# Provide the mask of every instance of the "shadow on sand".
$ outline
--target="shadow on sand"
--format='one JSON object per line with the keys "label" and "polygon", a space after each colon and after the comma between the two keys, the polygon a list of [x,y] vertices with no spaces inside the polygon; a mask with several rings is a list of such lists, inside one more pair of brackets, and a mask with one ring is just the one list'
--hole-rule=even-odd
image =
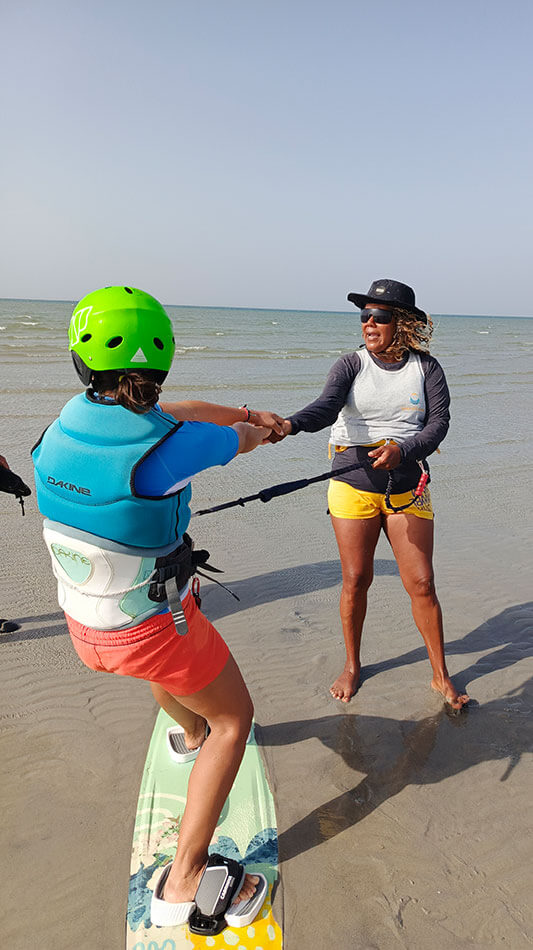
{"label": "shadow on sand", "polygon": [[[208,586],[202,577],[202,595],[206,611],[212,621],[254,606],[326,589],[340,585],[342,580],[340,562],[338,558],[281,569],[233,581],[229,572],[217,578],[239,597],[240,603],[213,584]],[[397,565],[393,559],[376,558],[374,572],[376,576],[399,576]]]}
{"label": "shadow on sand", "polygon": [[[482,656],[453,677],[455,684],[460,691],[465,691],[470,683],[479,677],[496,670],[504,669],[533,654],[533,602],[527,602],[522,604],[511,606],[462,637],[452,641],[445,641],[446,657],[483,652]],[[365,666],[362,673],[361,683],[379,673],[427,660],[427,651],[423,645],[396,657]]]}
{"label": "shadow on sand", "polygon": [[505,782],[526,752],[533,752],[533,728],[531,721],[533,698],[533,678],[505,695],[482,706],[475,705],[459,717],[449,717],[444,710],[417,722],[362,715],[335,715],[313,720],[287,722],[259,728],[259,742],[267,747],[291,744],[315,738],[340,756],[349,768],[366,776],[351,788],[323,803],[279,836],[280,860],[285,861],[334,837],[362,820],[409,785],[434,784],[486,761],[502,761],[502,770],[498,781]]}
{"label": "shadow on sand", "polygon": [[[316,720],[288,722],[261,728],[260,739],[265,746],[285,745],[316,737],[341,757],[349,768],[367,775],[353,788],[326,802],[280,836],[280,855],[285,860],[331,838],[361,820],[408,785],[436,783],[485,761],[500,760],[506,763],[499,780],[505,782],[525,752],[533,752],[533,679],[529,679],[504,695],[481,706],[473,701],[461,715],[449,714],[445,706],[437,713],[418,722],[390,719],[356,713],[331,716]],[[459,639],[447,644],[448,656],[484,652],[482,656],[453,678],[461,690],[478,677],[510,667],[533,655],[533,601],[508,608]],[[428,659],[424,646],[365,668],[362,680],[385,671]]]}
{"label": "shadow on sand", "polygon": [[[67,628],[63,612],[58,610],[57,612],[35,616],[11,618],[21,625],[21,629],[12,632],[4,633],[0,633],[0,645],[12,642],[22,642],[39,639],[68,634]],[[42,625],[54,620],[59,621],[52,625]]]}
{"label": "shadow on sand", "polygon": [[[202,591],[203,605],[211,622],[244,609],[275,600],[292,597],[297,593],[306,593],[332,587],[341,582],[340,562],[336,559],[329,561],[323,561],[307,565],[276,570],[233,582],[223,574],[219,579],[225,584],[240,598],[239,602],[213,583],[208,585],[203,579]],[[63,612],[59,612],[27,617],[9,617],[21,625],[26,624],[32,625],[12,633],[0,634],[0,643],[56,636],[67,632]],[[397,575],[398,571],[395,561],[382,559],[376,561],[376,575]],[[41,627],[42,623],[58,619],[59,624],[48,627]]]}

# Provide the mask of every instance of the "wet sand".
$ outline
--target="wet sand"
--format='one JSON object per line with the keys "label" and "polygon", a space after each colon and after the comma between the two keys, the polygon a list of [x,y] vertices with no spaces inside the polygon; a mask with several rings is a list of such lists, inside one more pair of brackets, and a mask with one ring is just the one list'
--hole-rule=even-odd
{"label": "wet sand", "polygon": [[[533,682],[531,567],[527,551],[532,528],[523,482],[510,503],[503,473],[484,477],[481,511],[479,484],[449,491],[444,483],[432,493],[438,513],[436,559],[437,585],[445,616],[450,672],[474,699],[467,714],[449,717],[430,685],[430,669],[387,543],[380,541],[364,639],[364,683],[349,706],[334,702],[327,690],[344,662],[337,608],[341,572],[321,486],[287,499],[194,521],[191,533],[211,550],[213,563],[227,569],[223,579],[241,598],[240,605],[210,582],[203,582],[204,609],[229,642],[250,687],[277,809],[282,883],[276,906],[284,927],[286,950],[345,948],[511,947],[515,950],[532,944],[530,820]],[[122,948],[133,821],[142,768],[156,710],[149,688],[142,683],[87,671],[73,652],[58,607],[33,495],[23,520],[15,500],[0,495],[3,540],[0,614],[22,623],[19,632],[0,634],[0,696],[2,780],[2,946],[12,949]],[[236,496],[232,472],[221,472],[216,498]],[[201,475],[195,508],[210,502],[207,476]],[[21,454],[20,474],[30,475]]]}

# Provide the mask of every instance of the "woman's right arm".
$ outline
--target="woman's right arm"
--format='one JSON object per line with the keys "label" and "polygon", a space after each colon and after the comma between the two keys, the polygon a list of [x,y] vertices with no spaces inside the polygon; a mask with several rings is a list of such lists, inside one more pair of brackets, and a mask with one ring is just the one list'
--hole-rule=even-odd
{"label": "woman's right arm", "polygon": [[286,434],[296,434],[301,431],[315,432],[333,424],[336,420],[339,413],[345,404],[350,390],[360,365],[358,353],[345,354],[334,364],[329,373],[323,391],[319,397],[302,409],[290,416],[284,423],[289,423],[290,427]]}

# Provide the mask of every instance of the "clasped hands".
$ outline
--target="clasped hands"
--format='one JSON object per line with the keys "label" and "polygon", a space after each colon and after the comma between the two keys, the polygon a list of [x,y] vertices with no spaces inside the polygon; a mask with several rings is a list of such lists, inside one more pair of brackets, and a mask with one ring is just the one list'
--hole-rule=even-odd
{"label": "clasped hands", "polygon": [[[284,419],[275,413],[267,411],[253,411],[253,424],[263,426],[271,430],[269,435],[263,440],[263,444],[269,442],[274,444],[283,440],[292,430],[292,424],[288,419]],[[368,453],[368,457],[372,460],[372,468],[390,470],[396,468],[401,462],[400,446],[392,442],[388,442]]]}
{"label": "clasped hands", "polygon": [[277,414],[269,411],[261,411],[253,410],[250,415],[249,422],[256,426],[262,426],[271,430],[268,436],[263,440],[263,444],[269,442],[274,444],[284,439],[291,432],[292,428],[290,421],[281,417]]}

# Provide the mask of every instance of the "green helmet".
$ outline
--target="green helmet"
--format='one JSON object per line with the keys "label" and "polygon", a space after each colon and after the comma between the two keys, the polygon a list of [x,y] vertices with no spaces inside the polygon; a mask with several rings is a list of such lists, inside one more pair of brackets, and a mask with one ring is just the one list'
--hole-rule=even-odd
{"label": "green helmet", "polygon": [[146,370],[150,376],[160,383],[166,378],[174,356],[175,344],[171,322],[162,305],[152,296],[138,289],[120,286],[111,286],[88,294],[76,305],[69,326],[69,347],[77,373],[85,386],[89,386],[92,372],[113,370],[122,372]]}

